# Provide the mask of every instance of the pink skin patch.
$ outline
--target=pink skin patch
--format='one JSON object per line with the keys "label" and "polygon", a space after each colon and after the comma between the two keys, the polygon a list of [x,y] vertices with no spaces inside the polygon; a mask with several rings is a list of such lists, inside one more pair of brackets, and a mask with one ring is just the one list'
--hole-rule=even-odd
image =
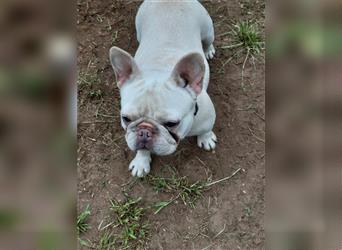
{"label": "pink skin patch", "polygon": [[195,78],[193,83],[191,83],[191,87],[198,96],[201,93],[202,89],[202,85],[203,77],[198,77],[196,78]]}
{"label": "pink skin patch", "polygon": [[128,78],[129,77],[121,76],[123,77],[119,77],[118,81],[118,85],[120,89],[124,83]]}
{"label": "pink skin patch", "polygon": [[143,122],[139,124],[138,127],[139,128],[148,128],[152,130],[153,128],[154,130],[154,126],[152,124],[145,122]]}

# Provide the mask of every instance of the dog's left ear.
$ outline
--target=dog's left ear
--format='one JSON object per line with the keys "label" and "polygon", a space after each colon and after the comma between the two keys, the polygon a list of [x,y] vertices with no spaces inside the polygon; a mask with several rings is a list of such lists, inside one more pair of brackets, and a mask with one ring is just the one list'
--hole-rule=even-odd
{"label": "dog's left ear", "polygon": [[196,95],[199,95],[202,90],[203,84],[203,79],[205,71],[204,58],[198,53],[191,53],[181,58],[179,62],[178,62],[173,70],[172,76],[175,80],[179,86],[184,87],[188,86],[194,91]]}

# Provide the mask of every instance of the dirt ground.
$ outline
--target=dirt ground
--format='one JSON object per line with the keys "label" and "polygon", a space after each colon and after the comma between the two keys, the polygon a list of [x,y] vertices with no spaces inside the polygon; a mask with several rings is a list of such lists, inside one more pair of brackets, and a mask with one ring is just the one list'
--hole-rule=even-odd
{"label": "dirt ground", "polygon": [[[148,249],[265,249],[265,233],[263,228],[265,175],[265,147],[264,142],[265,121],[265,105],[264,64],[263,60],[252,63],[248,61],[244,71],[244,81],[242,82],[241,74],[244,55],[224,64],[233,55],[229,50],[219,48],[230,44],[229,36],[225,35],[231,25],[240,20],[253,20],[259,24],[260,30],[264,31],[264,0],[229,0],[225,1],[212,1],[204,3],[214,22],[216,36],[214,44],[216,48],[216,56],[210,61],[211,77],[208,91],[216,107],[217,118],[214,130],[220,142],[214,152],[207,152],[197,147],[195,138],[188,138],[183,141],[175,154],[167,157],[153,157],[151,175],[161,175],[171,168],[176,169],[180,176],[186,176],[191,181],[204,180],[211,176],[214,181],[229,176],[237,169],[243,169],[228,181],[212,186],[196,203],[195,208],[191,208],[180,202],[170,205],[157,214],[149,210],[145,216],[150,225],[149,235],[144,247]],[[79,211],[89,204],[91,208],[89,223],[91,227],[82,237],[93,243],[92,247],[80,246],[80,249],[90,249],[97,246],[101,232],[99,228],[110,221],[110,199],[123,199],[123,190],[135,197],[142,197],[142,202],[148,206],[154,202],[169,199],[173,196],[169,193],[155,192],[149,183],[143,180],[134,181],[127,168],[134,155],[127,147],[119,120],[119,92],[116,86],[114,74],[109,62],[108,53],[111,46],[115,45],[133,54],[137,47],[134,20],[140,2],[135,1],[91,0],[79,0],[77,5],[78,11],[77,29],[78,39],[78,66],[80,79],[78,83],[78,205]]]}

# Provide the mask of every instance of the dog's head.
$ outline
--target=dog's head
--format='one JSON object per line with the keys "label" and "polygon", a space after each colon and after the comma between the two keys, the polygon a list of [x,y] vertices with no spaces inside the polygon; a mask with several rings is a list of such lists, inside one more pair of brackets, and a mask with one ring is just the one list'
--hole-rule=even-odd
{"label": "dog's head", "polygon": [[176,149],[181,139],[185,137],[192,127],[196,105],[196,99],[202,89],[205,68],[203,59],[201,55],[197,53],[192,53],[185,56],[176,64],[171,74],[165,78],[158,75],[144,75],[139,69],[132,56],[126,52],[116,47],[110,48],[110,60],[115,73],[117,84],[120,90],[121,100],[121,125],[126,131],[126,140],[130,149],[134,151],[141,149],[146,149],[157,155],[165,155],[172,154]]}

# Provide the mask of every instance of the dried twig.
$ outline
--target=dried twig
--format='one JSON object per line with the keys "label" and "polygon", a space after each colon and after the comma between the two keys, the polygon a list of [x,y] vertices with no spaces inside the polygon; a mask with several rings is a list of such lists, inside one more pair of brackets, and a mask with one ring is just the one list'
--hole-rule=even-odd
{"label": "dried twig", "polygon": [[230,179],[236,175],[236,174],[242,170],[240,167],[238,170],[237,168],[237,170],[233,172],[233,174],[227,177],[223,178],[219,180],[214,181],[206,184],[206,187],[209,187],[216,184]]}

